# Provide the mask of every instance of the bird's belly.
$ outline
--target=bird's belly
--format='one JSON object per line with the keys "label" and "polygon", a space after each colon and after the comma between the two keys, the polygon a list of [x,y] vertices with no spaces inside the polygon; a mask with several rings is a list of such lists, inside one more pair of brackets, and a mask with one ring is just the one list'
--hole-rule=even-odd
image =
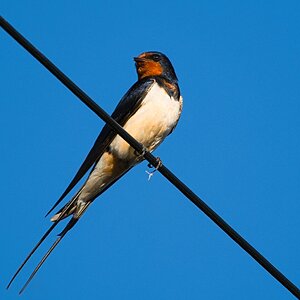
{"label": "bird's belly", "polygon": [[[124,126],[124,129],[138,141],[144,145],[149,151],[153,151],[164,139],[171,131],[177,122],[180,115],[181,109],[180,102],[175,100],[168,95],[165,90],[156,85],[150,91],[143,101],[142,105],[138,110],[127,122]],[[121,159],[129,160],[137,158],[133,150],[127,142],[118,135],[117,135],[113,141],[110,148],[115,155]]]}
{"label": "bird's belly", "polygon": [[[125,130],[146,147],[149,151],[153,151],[164,139],[176,125],[181,112],[182,99],[177,101],[170,97],[165,91],[157,85],[154,85],[143,101],[141,106],[134,115],[130,117],[124,127]],[[118,135],[117,135],[110,145],[108,151],[104,153],[91,173],[82,190],[80,196],[80,201],[87,201],[95,196],[104,188],[114,180],[119,177],[131,167],[140,161],[132,147]]]}

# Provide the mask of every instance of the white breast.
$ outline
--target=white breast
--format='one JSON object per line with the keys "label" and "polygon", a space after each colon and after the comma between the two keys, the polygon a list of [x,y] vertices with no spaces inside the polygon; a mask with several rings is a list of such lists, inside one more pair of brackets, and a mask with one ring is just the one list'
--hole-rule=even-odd
{"label": "white breast", "polygon": [[[182,98],[178,101],[174,100],[174,98],[169,96],[165,90],[156,83],[154,83],[143,101],[141,106],[137,112],[130,118],[124,126],[125,130],[146,147],[149,151],[153,151],[164,139],[170,132],[176,124],[180,116],[182,103]],[[121,159],[130,159],[134,157],[134,152],[127,142],[124,141],[120,136],[116,136],[111,145],[111,151]]]}

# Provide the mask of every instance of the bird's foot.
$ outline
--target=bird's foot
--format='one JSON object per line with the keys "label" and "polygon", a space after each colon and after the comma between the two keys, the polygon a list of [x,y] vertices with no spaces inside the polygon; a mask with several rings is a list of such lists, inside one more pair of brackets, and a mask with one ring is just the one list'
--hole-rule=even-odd
{"label": "bird's foot", "polygon": [[135,149],[134,153],[137,157],[137,161],[141,161],[144,160],[144,155],[147,154],[145,153],[149,151],[147,148],[143,146],[143,148],[141,152],[137,152]]}
{"label": "bird's foot", "polygon": [[[146,170],[146,172],[148,175],[148,181],[149,181],[156,171],[162,166],[162,162],[160,158],[158,157],[157,156],[156,161],[157,163],[155,168],[154,170],[150,172],[151,171]],[[149,162],[147,166],[150,168],[154,168],[153,167]]]}

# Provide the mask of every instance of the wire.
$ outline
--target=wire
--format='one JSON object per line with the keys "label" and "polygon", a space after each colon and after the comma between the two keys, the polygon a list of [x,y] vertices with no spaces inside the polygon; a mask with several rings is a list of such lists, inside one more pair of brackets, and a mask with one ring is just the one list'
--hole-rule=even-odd
{"label": "wire", "polygon": [[213,210],[190,189],[168,169],[157,160],[151,153],[146,150],[144,146],[137,141],[131,136],[116,122],[100,107],[82,90],[63,73],[24,37],[15,29],[0,15],[0,26],[11,36],[34,57],[64,85],[105,122],[114,130],[139,153],[143,155],[146,160],[154,167],[158,167],[158,171],[166,178],[216,224],[253,258],[267,271],[287,289],[297,298],[300,299],[300,289],[287,278],[261,254],[238,233]]}

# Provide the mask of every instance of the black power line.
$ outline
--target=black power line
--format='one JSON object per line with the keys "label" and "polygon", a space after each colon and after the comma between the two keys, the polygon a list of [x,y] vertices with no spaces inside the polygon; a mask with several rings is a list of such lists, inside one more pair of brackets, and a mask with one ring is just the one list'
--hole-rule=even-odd
{"label": "black power line", "polygon": [[152,165],[158,167],[158,171],[164,176],[191,201],[201,210],[228,235],[262,266],[267,271],[285,287],[295,296],[300,300],[300,290],[274,266],[251,245],[202,200],[180,180],[167,168],[159,163],[155,157],[141,144],[132,137],[83,91],[63,73],[37,49],[15,29],[2,17],[0,16],[0,26],[21,45],[58,79],[63,84],[85,104],[114,130]]}

